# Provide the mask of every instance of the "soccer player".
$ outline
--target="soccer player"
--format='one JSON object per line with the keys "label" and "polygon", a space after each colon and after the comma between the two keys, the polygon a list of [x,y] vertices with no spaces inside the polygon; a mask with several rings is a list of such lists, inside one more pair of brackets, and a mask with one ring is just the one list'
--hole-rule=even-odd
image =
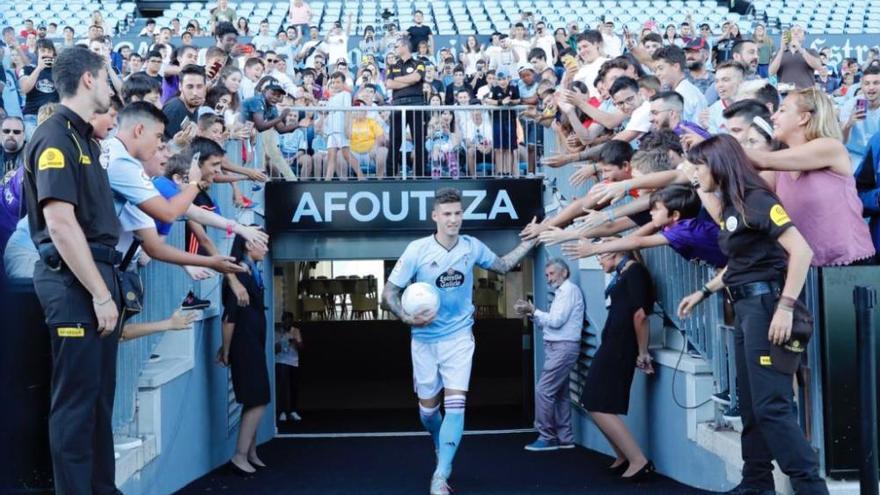
{"label": "soccer player", "polygon": [[[459,234],[463,217],[461,194],[457,189],[441,188],[435,194],[432,218],[438,227],[436,233],[410,243],[394,268],[383,291],[383,306],[412,328],[411,353],[421,421],[432,437],[437,459],[437,467],[432,477],[430,491],[431,495],[448,495],[450,491],[447,481],[451,473],[453,459],[463,433],[465,405],[475,344],[472,332],[474,307],[472,301],[474,265],[503,274],[513,269],[535,244],[534,240],[522,242],[504,257],[499,257],[480,241],[473,237]],[[439,310],[410,315],[401,308],[401,293],[412,282],[425,282],[435,286],[440,296]],[[440,412],[441,397],[445,407],[445,418]]]}

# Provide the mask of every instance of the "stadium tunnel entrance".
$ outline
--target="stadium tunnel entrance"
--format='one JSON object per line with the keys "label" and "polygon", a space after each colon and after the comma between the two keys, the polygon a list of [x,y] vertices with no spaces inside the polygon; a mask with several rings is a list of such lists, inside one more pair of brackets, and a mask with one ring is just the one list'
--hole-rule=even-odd
{"label": "stadium tunnel entrance", "polygon": [[[280,206],[276,220],[267,217],[271,243],[274,296],[272,312],[277,325],[285,312],[291,313],[303,339],[299,350],[294,403],[290,407],[303,419],[293,421],[285,409],[283,396],[276,400],[276,420],[285,412],[286,421],[277,421],[278,434],[304,434],[422,432],[413,385],[409,328],[380,307],[381,294],[391,270],[408,243],[433,231],[431,219],[416,218],[410,228],[345,231],[348,210],[335,209],[333,223],[340,229],[291,229],[291,212],[300,209],[302,198],[312,193],[316,208],[326,205],[329,190],[350,187],[346,184],[270,184],[267,205],[279,205],[273,198],[283,193],[288,207]],[[532,322],[516,317],[512,307],[517,299],[532,297],[541,269],[536,272],[533,258],[527,258],[511,272],[501,275],[474,267],[475,342],[476,346],[468,399],[467,430],[504,430],[533,427],[534,358]],[[466,218],[462,233],[476,236],[500,256],[518,245],[520,225],[512,224],[492,230],[475,229]],[[535,202],[522,212],[530,221],[536,206],[540,208],[540,181],[532,181]],[[464,191],[472,185],[463,180],[455,184]],[[422,183],[431,193],[440,186],[433,183]],[[351,184],[361,191],[364,185],[378,187],[382,184]],[[415,202],[410,209],[417,217],[420,209]],[[516,207],[525,208],[521,193]],[[488,209],[492,192],[485,192]],[[464,199],[465,209],[471,208],[471,201]],[[400,212],[398,203],[392,209]]]}

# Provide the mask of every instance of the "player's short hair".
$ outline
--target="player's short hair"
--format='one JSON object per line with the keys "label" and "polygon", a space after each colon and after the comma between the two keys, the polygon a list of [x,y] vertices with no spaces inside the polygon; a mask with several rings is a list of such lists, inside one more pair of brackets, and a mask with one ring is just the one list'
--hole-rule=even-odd
{"label": "player's short hair", "polygon": [[457,189],[448,187],[439,189],[435,192],[434,199],[434,207],[443,204],[461,203],[462,199],[461,192]]}

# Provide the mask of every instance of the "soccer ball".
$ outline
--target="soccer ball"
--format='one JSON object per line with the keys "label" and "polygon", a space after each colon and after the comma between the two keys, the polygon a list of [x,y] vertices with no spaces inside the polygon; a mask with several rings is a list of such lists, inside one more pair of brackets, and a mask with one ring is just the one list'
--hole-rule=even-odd
{"label": "soccer ball", "polygon": [[410,315],[415,315],[424,312],[428,310],[435,311],[439,308],[440,303],[438,291],[430,284],[423,282],[418,282],[410,285],[405,289],[401,299],[402,307],[405,312]]}

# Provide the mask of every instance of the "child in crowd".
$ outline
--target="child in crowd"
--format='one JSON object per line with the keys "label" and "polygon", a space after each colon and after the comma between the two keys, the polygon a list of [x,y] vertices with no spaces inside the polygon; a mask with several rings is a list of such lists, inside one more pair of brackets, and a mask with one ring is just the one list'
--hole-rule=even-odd
{"label": "child in crowd", "polygon": [[429,154],[429,162],[431,166],[432,178],[437,179],[444,175],[444,167],[446,170],[446,175],[454,179],[458,179],[460,175],[459,160],[459,152],[460,136],[452,127],[452,112],[445,110],[432,117],[427,126],[426,139],[426,149]]}
{"label": "child in crowd", "polygon": [[582,258],[606,253],[625,252],[635,249],[642,249],[670,245],[679,255],[689,260],[702,260],[717,268],[724,267],[727,263],[727,258],[721,251],[718,245],[719,226],[702,207],[697,191],[690,185],[679,185],[675,184],[651,193],[650,200],[650,210],[651,222],[641,227],[633,233],[623,238],[597,244],[584,239],[575,244],[565,244],[562,249],[565,254],[573,258]]}
{"label": "child in crowd", "polygon": [[[351,112],[329,111],[324,129],[327,139],[328,156],[325,176],[325,180],[331,180],[335,175],[342,179],[347,179],[349,173],[337,163],[338,157],[341,153],[343,162],[343,166],[348,165],[352,168],[359,179],[364,179],[363,174],[352,156],[350,149],[351,125]],[[330,97],[328,101],[328,107],[350,107],[352,103],[351,94],[345,90],[344,84],[345,76],[339,72],[335,72],[330,77],[329,85]]]}
{"label": "child in crowd", "polygon": [[[515,163],[514,151],[517,147],[517,123],[514,111],[507,109],[492,112],[493,122],[493,144],[495,152],[496,176],[510,176],[519,177],[519,168]],[[489,106],[510,107],[520,104],[520,96],[517,86],[510,83],[510,76],[504,71],[497,73],[497,86],[492,88],[486,102]]]}
{"label": "child in crowd", "polygon": [[[363,174],[367,175],[375,173],[377,178],[383,178],[389,149],[385,145],[385,132],[380,123],[370,116],[368,111],[358,111],[353,113],[351,128],[351,151]],[[355,101],[354,106],[359,107],[367,106],[366,102],[360,99]]]}

